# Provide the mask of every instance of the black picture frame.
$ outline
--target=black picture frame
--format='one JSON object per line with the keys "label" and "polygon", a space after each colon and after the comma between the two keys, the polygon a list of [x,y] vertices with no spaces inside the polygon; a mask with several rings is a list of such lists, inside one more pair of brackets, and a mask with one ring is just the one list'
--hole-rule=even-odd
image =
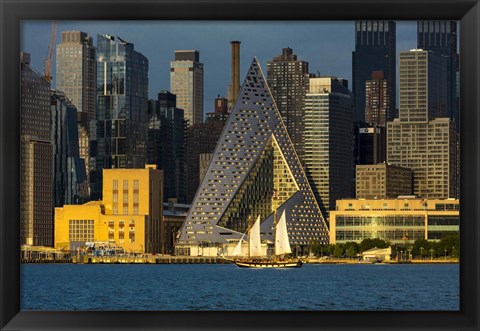
{"label": "black picture frame", "polygon": [[[480,135],[480,96],[480,5],[477,0],[296,0],[109,0],[27,0],[23,1],[0,0],[1,48],[0,117],[0,327],[4,330],[215,330],[421,330],[479,330],[479,279],[479,243]],[[461,218],[460,311],[386,312],[321,311],[289,312],[264,311],[248,312],[197,312],[190,311],[164,312],[64,312],[20,311],[19,214],[19,176],[20,162],[19,143],[20,131],[19,82],[20,21],[25,20],[92,20],[96,19],[117,20],[155,20],[159,19],[176,20],[333,20],[378,19],[410,20],[425,19],[460,19],[461,107],[460,119],[461,141],[461,179],[460,212]]]}

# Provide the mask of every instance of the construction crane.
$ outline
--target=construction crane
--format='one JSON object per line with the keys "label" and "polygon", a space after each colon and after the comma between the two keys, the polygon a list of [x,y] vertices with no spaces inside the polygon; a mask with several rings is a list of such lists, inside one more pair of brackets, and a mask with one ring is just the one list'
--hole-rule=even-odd
{"label": "construction crane", "polygon": [[51,38],[46,59],[44,61],[44,77],[49,83],[52,79],[52,74],[51,70],[52,64],[52,60],[54,48],[54,44],[56,39],[56,21],[53,21],[52,25]]}

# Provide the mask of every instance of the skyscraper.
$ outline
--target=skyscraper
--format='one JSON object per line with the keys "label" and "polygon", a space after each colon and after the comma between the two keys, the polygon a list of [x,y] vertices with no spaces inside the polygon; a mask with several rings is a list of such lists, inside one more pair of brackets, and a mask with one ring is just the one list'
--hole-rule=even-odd
{"label": "skyscraper", "polygon": [[66,204],[78,204],[86,202],[89,196],[85,164],[84,159],[80,158],[77,117],[77,110],[63,92],[51,90],[51,118],[52,122],[51,131],[51,137],[54,154],[53,156],[54,162],[54,207],[61,207]]}
{"label": "skyscraper", "polygon": [[22,52],[20,56],[21,70],[21,128],[20,145],[21,151],[20,186],[20,232],[21,244],[49,246],[53,246],[53,163],[53,154],[51,142],[51,134],[50,83],[30,66],[30,54]]}
{"label": "skyscraper", "polygon": [[389,82],[390,90],[390,107],[389,114],[395,114],[396,68],[396,25],[394,21],[372,21],[355,21],[355,50],[352,55],[352,67],[353,91],[356,113],[355,119],[358,121],[365,121],[366,94],[366,81],[371,79],[372,71],[383,71],[385,74],[385,79]]}
{"label": "skyscraper", "polygon": [[177,254],[218,256],[233,240],[239,240],[246,231],[252,218],[261,217],[262,241],[273,242],[274,211],[279,214],[285,212],[290,244],[299,255],[313,240],[322,243],[328,243],[328,230],[281,118],[256,58],[254,58],[239,94],[241,102],[237,102],[231,113],[216,147],[207,171],[183,225],[176,246]]}
{"label": "skyscraper", "polygon": [[446,91],[446,87],[444,57],[433,52],[421,50],[412,50],[408,52],[401,52],[399,68],[400,74],[399,102],[399,117],[387,124],[387,161],[391,164],[413,169],[414,183],[413,191],[416,196],[426,198],[449,198],[458,196],[457,169],[457,149],[455,124],[449,117],[445,118]]}
{"label": "skyscraper", "polygon": [[395,109],[390,105],[391,101],[390,98],[392,94],[390,90],[391,89],[390,82],[386,80],[383,71],[373,71],[371,79],[365,82],[366,89],[365,94],[366,105],[365,106],[365,122],[385,127],[387,121],[391,121],[394,117],[394,113],[390,113]]}
{"label": "skyscraper", "polygon": [[92,38],[87,35],[87,33],[78,31],[65,31],[61,33],[61,43],[56,45],[56,88],[64,93],[71,101],[78,111],[87,113],[89,120],[95,120],[96,104],[96,78],[97,74],[96,67],[96,50],[93,45]]}
{"label": "skyscraper", "polygon": [[80,157],[84,159],[87,173],[87,179],[89,180],[90,165],[89,140],[89,121],[95,120],[97,92],[96,91],[96,77],[97,73],[96,64],[96,49],[93,45],[92,38],[87,35],[87,33],[78,31],[64,31],[61,35],[61,43],[56,45],[56,88],[64,93],[66,98],[70,99],[78,112],[86,115],[78,115],[82,119],[78,124],[80,142]]}
{"label": "skyscraper", "polygon": [[303,163],[304,145],[304,139],[303,134],[305,126],[304,119],[305,95],[308,89],[309,76],[308,71],[308,62],[297,59],[297,55],[293,54],[292,48],[282,48],[282,54],[275,56],[272,60],[267,62],[267,81],[273,97],[275,101],[297,153]]}
{"label": "skyscraper", "polygon": [[310,78],[309,91],[306,95],[305,106],[305,165],[307,177],[324,216],[328,218],[328,212],[335,208],[335,201],[339,199],[353,197],[354,176],[353,123],[353,105],[351,93],[348,89],[348,84],[346,80],[333,77],[323,77],[319,78]]}
{"label": "skyscraper", "polygon": [[96,119],[93,123],[94,127],[91,131],[92,170],[91,181],[92,199],[99,199],[102,191],[102,170],[112,168],[144,168],[146,161],[146,148],[148,121],[147,113],[148,109],[148,59],[140,53],[134,50],[134,44],[125,41],[118,37],[107,35],[97,35],[97,53],[98,57],[97,70],[97,108]]}
{"label": "skyscraper", "polygon": [[158,93],[158,100],[150,100],[149,105],[149,121],[147,154],[148,164],[157,164],[157,168],[164,170],[164,200],[167,201],[171,198],[175,198],[181,202],[186,201],[186,146],[185,142],[186,132],[186,124],[183,114],[183,110],[176,107],[176,96],[168,91],[163,90]]}
{"label": "skyscraper", "polygon": [[417,48],[425,50],[430,50],[445,57],[446,77],[446,117],[452,118],[459,130],[459,119],[457,95],[457,87],[458,83],[457,79],[458,67],[457,38],[457,21],[417,21]]}
{"label": "skyscraper", "polygon": [[177,106],[184,110],[184,116],[190,126],[199,123],[203,122],[203,97],[204,92],[203,75],[203,63],[199,63],[199,51],[195,50],[177,50],[175,53],[175,60],[170,62],[170,91],[177,96]]}

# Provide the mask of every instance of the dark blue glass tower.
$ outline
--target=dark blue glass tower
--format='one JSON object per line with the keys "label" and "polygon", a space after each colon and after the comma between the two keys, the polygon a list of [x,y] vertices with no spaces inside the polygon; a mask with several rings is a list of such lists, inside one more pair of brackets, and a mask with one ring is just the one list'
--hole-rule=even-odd
{"label": "dark blue glass tower", "polygon": [[146,147],[148,118],[147,114],[148,106],[148,59],[140,53],[134,50],[134,45],[119,38],[107,35],[97,35],[97,105],[96,120],[91,128],[91,165],[92,173],[90,177],[91,181],[91,198],[99,199],[102,191],[102,169],[117,168],[144,168],[146,163]]}
{"label": "dark blue glass tower", "polygon": [[352,68],[353,90],[356,112],[356,121],[365,121],[365,94],[365,81],[371,79],[373,71],[383,71],[385,74],[385,79],[388,80],[391,87],[390,104],[390,108],[387,116],[387,120],[393,120],[395,113],[396,69],[395,62],[396,58],[396,25],[394,21],[355,21],[355,50],[352,55]]}
{"label": "dark blue glass tower", "polygon": [[457,42],[457,21],[417,21],[417,48],[426,50],[430,50],[445,57],[446,61],[446,86],[447,90],[446,113],[445,115],[453,120],[456,124],[457,130],[459,127],[458,123],[459,117],[459,110],[457,96],[457,79],[458,65]]}
{"label": "dark blue glass tower", "polygon": [[158,100],[150,100],[148,110],[149,122],[148,135],[147,158],[149,164],[156,164],[158,169],[164,170],[164,200],[167,201],[171,198],[177,198],[179,202],[186,202],[186,161],[185,151],[186,147],[185,140],[187,123],[185,119],[183,110],[176,107],[176,95],[162,89],[158,94]]}
{"label": "dark blue glass tower", "polygon": [[77,114],[77,109],[65,96],[61,91],[52,91],[51,96],[51,129],[52,145],[54,149],[54,207],[62,207],[66,204],[80,204],[86,202],[89,196],[88,191],[88,186],[84,159],[80,158],[77,117],[81,113]]}

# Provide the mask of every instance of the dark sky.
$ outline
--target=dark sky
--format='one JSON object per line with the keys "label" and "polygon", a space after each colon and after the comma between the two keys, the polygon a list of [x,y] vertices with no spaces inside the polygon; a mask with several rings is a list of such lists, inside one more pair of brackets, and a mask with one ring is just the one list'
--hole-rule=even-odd
{"label": "dark sky", "polygon": [[[336,76],[348,79],[351,90],[352,62],[352,52],[354,48],[354,21],[340,22],[299,22],[290,21],[278,22],[258,22],[242,21],[238,22],[216,21],[117,21],[113,22],[99,21],[58,21],[56,43],[60,42],[61,32],[74,30],[87,32],[94,40],[95,46],[97,33],[115,35],[135,45],[135,49],[145,55],[149,60],[149,98],[156,98],[158,91],[170,88],[170,77],[169,66],[174,57],[174,51],[182,49],[196,49],[200,51],[200,60],[204,65],[204,113],[213,111],[213,100],[218,95],[226,96],[227,86],[230,81],[230,40],[241,40],[241,84],[254,55],[258,58],[266,75],[266,62],[281,53],[283,47],[291,47],[298,58],[309,62],[310,72]],[[38,72],[43,72],[43,62],[47,55],[51,36],[52,23],[48,21],[25,21],[21,28],[21,50],[30,53],[32,65]],[[416,48],[416,22],[397,22],[397,52]],[[55,61],[51,66],[55,77]],[[55,87],[54,79],[51,87]]]}

